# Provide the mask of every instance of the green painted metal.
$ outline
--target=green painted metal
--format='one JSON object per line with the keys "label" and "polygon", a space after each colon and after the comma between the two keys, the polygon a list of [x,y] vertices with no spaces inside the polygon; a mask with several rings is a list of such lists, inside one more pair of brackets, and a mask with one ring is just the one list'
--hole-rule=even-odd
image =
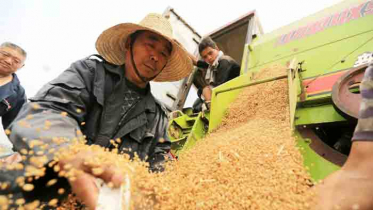
{"label": "green painted metal", "polygon": [[[314,82],[333,73],[351,68],[359,55],[373,51],[373,0],[347,0],[338,4],[265,35],[255,38],[250,45],[245,45],[241,68],[241,76],[230,81],[218,87],[214,88],[213,92],[209,122],[209,132],[217,128],[226,114],[230,104],[237,98],[243,86],[250,84],[253,74],[273,65],[282,66],[288,66],[295,57],[298,62],[303,62],[300,71],[296,71],[297,75],[293,74],[289,77],[289,101],[291,108],[291,116],[295,127],[326,123],[333,123],[345,121],[343,117],[336,112],[331,101],[331,92],[326,90],[318,94],[310,94],[307,84],[303,84],[307,79]],[[310,148],[308,139],[303,139],[295,128],[294,133],[297,139],[297,143],[304,158],[304,163],[314,180],[319,180],[338,169],[339,167],[321,157]],[[182,138],[172,140],[183,146],[178,148],[178,154],[185,150],[193,147],[197,141],[203,137],[206,132],[201,114],[194,118],[195,122],[191,129],[186,117],[173,121],[185,129],[189,126],[190,131],[182,133]]]}
{"label": "green painted metal", "polygon": [[208,112],[201,112],[196,115],[192,113],[186,114],[184,113],[178,114],[181,115],[169,121],[168,132],[171,142],[171,151],[174,155],[179,156],[185,151],[193,147],[198,141],[204,137],[207,132],[206,125],[210,115]]}
{"label": "green painted metal", "polygon": [[[302,70],[299,75],[293,82],[297,83],[297,88],[290,90],[289,99],[294,100],[295,97],[299,103],[301,93],[304,93],[303,102],[296,106],[295,114],[289,113],[295,117],[294,121],[295,126],[325,123],[332,123],[344,121],[346,120],[336,112],[331,102],[331,92],[325,91],[325,93],[308,97],[306,89],[302,89],[302,80],[312,78],[315,80],[324,75],[351,68],[359,55],[373,50],[373,6],[373,1],[352,0],[348,0],[329,8],[261,37],[254,39],[251,45],[246,45],[244,49],[244,55],[242,61],[241,76],[233,81],[225,84],[217,88],[214,92],[225,89],[231,89],[250,82],[253,73],[274,65],[286,66],[295,58],[299,61],[303,61]],[[325,20],[335,14],[340,15],[353,10],[360,10],[360,15],[358,18],[339,24],[325,28],[300,39],[295,39],[288,42],[279,43],[280,38],[295,31],[318,22],[320,20]],[[298,143],[303,154],[306,167],[308,167],[311,175],[314,180],[319,180],[339,168],[314,152],[296,132]],[[240,89],[219,94],[213,98],[210,123],[210,130],[217,127],[226,113],[230,103],[236,98],[240,91]],[[297,96],[293,95],[295,90]]]}
{"label": "green painted metal", "polygon": [[345,120],[346,119],[336,112],[332,104],[328,104],[324,105],[312,107],[298,109],[296,113],[295,124],[296,126],[303,125],[319,124],[324,123],[340,122],[345,121]]}
{"label": "green painted metal", "polygon": [[196,121],[192,129],[191,135],[188,138],[184,146],[183,151],[191,148],[200,140],[204,137],[207,132],[206,126],[206,120],[207,122],[209,118],[209,114],[208,112],[202,113],[204,112],[200,112]]}
{"label": "green painted metal", "polygon": [[328,175],[335,171],[339,169],[340,167],[326,160],[322,157],[320,156],[311,149],[309,145],[311,143],[311,139],[303,139],[297,131],[294,134],[297,140],[297,145],[302,155],[304,160],[304,164],[306,168],[309,172],[313,180],[316,181],[323,179]]}
{"label": "green painted metal", "polygon": [[[245,46],[241,72],[248,72],[236,79],[221,86],[216,88],[214,92],[223,89],[233,88],[249,82],[253,73],[273,65],[287,65],[295,56],[298,61],[304,61],[303,66],[304,71],[300,73],[300,78],[308,78],[315,77],[332,72],[350,68],[356,60],[357,56],[365,52],[372,51],[373,47],[373,13],[364,13],[365,16],[349,21],[343,24],[328,27],[323,30],[300,39],[296,40],[280,45],[276,44],[281,36],[318,21],[330,16],[367,3],[367,1],[357,0],[348,0],[315,14],[261,37],[254,39],[252,44]],[[229,103],[233,101],[240,91],[230,91],[212,99],[212,117],[210,121],[210,130],[216,128],[224,115]],[[297,110],[297,116],[303,120],[299,122],[307,124],[304,120],[310,119],[309,123],[313,123],[317,121],[337,121],[344,120],[334,110],[330,109],[333,117],[329,120],[325,119],[317,120],[308,116],[307,109],[303,112],[301,108]],[[325,101],[331,98],[330,92],[325,94],[312,97],[305,99],[311,101]],[[369,1],[369,10],[373,2]],[[305,117],[301,116],[305,113]]]}
{"label": "green painted metal", "polygon": [[[250,46],[245,46],[247,52],[249,48],[253,49],[251,53],[247,53],[248,57],[243,60],[249,60],[248,65],[244,65],[243,72],[255,72],[274,64],[286,65],[295,57],[300,61],[304,61],[303,68],[306,70],[301,72],[301,77],[305,79],[319,76],[344,69],[351,68],[356,60],[358,56],[373,49],[373,1],[353,0],[348,0],[303,19],[264,36],[258,39]],[[279,42],[280,38],[291,34],[312,25],[320,21],[325,25],[330,25],[326,27],[321,27],[313,33],[298,39],[290,39],[290,41]],[[359,15],[356,19],[343,21],[342,17],[338,24],[333,25],[332,20],[328,21],[324,21],[335,14],[344,15],[352,11],[358,11]],[[314,97],[306,98],[306,100],[316,100],[325,96],[320,95]],[[330,93],[325,94],[330,96]]]}

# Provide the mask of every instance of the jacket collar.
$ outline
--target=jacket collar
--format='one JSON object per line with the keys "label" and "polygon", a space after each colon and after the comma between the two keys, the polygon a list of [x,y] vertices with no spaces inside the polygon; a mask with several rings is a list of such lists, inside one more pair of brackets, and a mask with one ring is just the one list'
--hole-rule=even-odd
{"label": "jacket collar", "polygon": [[[147,88],[147,92],[145,96],[144,95],[142,99],[136,106],[136,107],[135,111],[128,115],[132,116],[136,116],[137,115],[139,111],[143,112],[146,110],[151,112],[155,112],[156,110],[156,104],[154,97],[151,92],[150,82],[146,88]],[[118,76],[120,82],[125,82],[126,80],[124,74],[125,65],[121,65],[121,66],[111,64],[107,62],[103,62],[104,70],[114,74]],[[101,87],[103,91],[104,89],[105,83],[99,82],[96,79],[95,83],[101,83],[99,84]],[[99,100],[99,102],[102,106],[103,103],[103,99],[101,104]],[[105,77],[100,79],[105,80]],[[104,91],[101,92],[104,93]]]}

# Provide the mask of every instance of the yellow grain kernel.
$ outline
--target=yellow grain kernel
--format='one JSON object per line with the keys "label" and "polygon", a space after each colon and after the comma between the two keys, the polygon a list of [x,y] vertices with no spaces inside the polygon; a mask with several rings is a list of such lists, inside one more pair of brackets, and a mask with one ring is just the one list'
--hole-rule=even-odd
{"label": "yellow grain kernel", "polygon": [[59,177],[64,177],[66,175],[66,171],[62,170],[63,171],[59,171],[58,174]]}
{"label": "yellow grain kernel", "polygon": [[20,205],[26,204],[25,203],[25,199],[21,198],[17,199],[15,202],[15,204]]}
{"label": "yellow grain kernel", "polygon": [[93,175],[97,176],[101,175],[104,171],[104,169],[100,167],[96,168],[93,168],[92,171]]}
{"label": "yellow grain kernel", "polygon": [[70,180],[68,181],[74,182],[77,178],[74,176],[67,178]]}
{"label": "yellow grain kernel", "polygon": [[40,105],[36,103],[32,103],[32,108],[36,110],[39,109],[40,109]]}
{"label": "yellow grain kernel", "polygon": [[70,164],[65,164],[63,167],[64,170],[68,170],[72,168],[72,165]]}
{"label": "yellow grain kernel", "polygon": [[15,169],[18,170],[22,170],[24,167],[25,166],[21,163],[16,163],[15,165]]}
{"label": "yellow grain kernel", "polygon": [[48,150],[48,154],[49,152],[50,154],[55,152],[57,150],[54,148],[52,148]]}
{"label": "yellow grain kernel", "polygon": [[58,164],[53,167],[53,168],[55,172],[59,172],[61,169],[59,165]]}
{"label": "yellow grain kernel", "polygon": [[36,155],[40,155],[39,156],[44,154],[44,151],[40,150],[36,152]]}
{"label": "yellow grain kernel", "polygon": [[20,183],[25,182],[25,177],[21,176],[19,177],[17,177],[15,181],[16,183]]}
{"label": "yellow grain kernel", "polygon": [[30,184],[27,184],[23,185],[22,189],[25,191],[32,191],[34,189],[34,185]]}
{"label": "yellow grain kernel", "polygon": [[46,185],[48,187],[49,187],[55,184],[56,182],[57,184],[57,179],[52,179],[48,181]]}
{"label": "yellow grain kernel", "polygon": [[30,203],[26,203],[28,204],[24,205],[25,210],[33,210],[37,209],[40,205],[40,201],[38,200],[36,200]]}
{"label": "yellow grain kernel", "polygon": [[165,139],[163,138],[159,138],[159,143],[164,143],[165,141]]}
{"label": "yellow grain kernel", "polygon": [[55,199],[50,200],[48,203],[49,206],[56,206],[58,202],[58,199],[55,198]]}
{"label": "yellow grain kernel", "polygon": [[65,189],[61,188],[59,189],[58,190],[58,194],[62,195],[63,193],[64,195]]}
{"label": "yellow grain kernel", "polygon": [[3,182],[5,183],[1,183],[1,187],[0,188],[3,190],[7,189],[9,187],[9,183]]}
{"label": "yellow grain kernel", "polygon": [[7,197],[2,195],[0,195],[0,206],[6,207],[9,203],[9,201]]}

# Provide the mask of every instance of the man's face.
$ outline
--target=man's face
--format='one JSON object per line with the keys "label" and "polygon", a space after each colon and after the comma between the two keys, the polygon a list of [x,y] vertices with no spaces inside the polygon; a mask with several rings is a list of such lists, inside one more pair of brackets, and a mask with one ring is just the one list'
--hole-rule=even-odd
{"label": "man's face", "polygon": [[215,60],[217,57],[219,53],[219,50],[209,47],[207,47],[202,51],[201,55],[202,59],[209,64],[212,65]]}
{"label": "man's face", "polygon": [[25,58],[21,53],[16,50],[12,48],[6,47],[1,47],[0,50],[0,75],[3,76],[7,76],[15,72],[24,65]]}
{"label": "man's face", "polygon": [[[141,76],[148,79],[152,78],[158,74],[164,68],[168,61],[170,57],[172,47],[171,43],[161,36],[157,34],[147,31],[145,31],[138,35],[132,47],[133,53],[134,62]],[[131,63],[131,67],[127,69],[130,77],[136,82],[143,83],[143,81],[135,74],[133,69],[132,62],[126,62],[127,63]],[[127,58],[130,59],[130,57]]]}

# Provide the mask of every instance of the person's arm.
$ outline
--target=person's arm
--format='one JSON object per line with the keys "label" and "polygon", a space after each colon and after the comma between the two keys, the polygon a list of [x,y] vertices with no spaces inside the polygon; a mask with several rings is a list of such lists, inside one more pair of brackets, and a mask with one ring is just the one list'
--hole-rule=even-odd
{"label": "person's arm", "polygon": [[[34,147],[30,147],[30,141],[37,139],[41,140],[45,144],[47,144],[49,149],[56,149],[68,145],[71,140],[81,137],[80,132],[80,125],[85,119],[86,113],[90,106],[90,94],[88,90],[91,86],[90,82],[93,80],[93,73],[85,61],[78,61],[54,80],[46,84],[34,97],[30,98],[30,102],[24,105],[19,114],[9,128],[11,132],[9,137],[14,146],[14,149],[18,151],[25,149],[28,151],[32,150],[36,154],[40,149],[38,146]],[[56,138],[65,139],[64,143],[57,143]],[[48,154],[50,160],[53,158],[53,154]]]}
{"label": "person's arm", "polygon": [[201,69],[197,69],[193,79],[193,83],[196,87],[198,89],[197,94],[200,99],[203,94],[203,89],[208,86],[208,85],[205,80],[202,71],[205,71]]}
{"label": "person's arm", "polygon": [[204,98],[205,101],[211,101],[212,95],[212,90],[210,86],[205,86],[202,90],[202,94]]}
{"label": "person's arm", "polygon": [[236,62],[232,60],[230,61],[226,59],[221,59],[219,62],[219,69],[221,72],[221,76],[219,77],[219,81],[217,81],[217,86],[218,86],[240,75],[240,67]]}
{"label": "person's arm", "polygon": [[199,68],[203,69],[207,69],[209,66],[210,65],[206,62],[202,60],[199,60],[196,62],[196,66]]}
{"label": "person's arm", "polygon": [[239,65],[235,62],[234,62],[231,68],[229,75],[228,81],[237,77],[240,76],[240,71],[241,69]]}
{"label": "person's arm", "polygon": [[[14,150],[18,151],[27,158],[24,162],[26,166],[35,164],[30,160],[36,156],[43,157],[40,167],[46,168],[45,176],[33,182],[35,189],[31,192],[23,192],[27,200],[40,199],[46,200],[58,193],[53,193],[51,188],[46,189],[42,186],[51,179],[58,177],[47,165],[54,157],[55,151],[68,146],[76,139],[82,138],[82,134],[79,126],[84,120],[91,100],[88,88],[91,87],[90,83],[93,79],[93,73],[85,61],[78,61],[54,80],[45,85],[33,98],[30,98],[30,102],[24,105],[16,118],[9,127],[10,133],[9,138],[13,145]],[[63,179],[58,179],[59,181],[55,186],[66,186],[67,182]],[[31,173],[29,177],[33,177]]]}
{"label": "person's arm", "polygon": [[[113,165],[102,165],[103,172],[99,175],[93,173],[92,166],[84,164],[95,156],[95,152],[91,151],[80,151],[74,156],[58,160],[54,166],[58,166],[66,171],[73,169],[81,172],[76,174],[75,179],[71,179],[61,178],[49,164],[54,157],[55,152],[61,149],[73,144],[75,140],[83,137],[79,127],[85,120],[86,115],[90,110],[90,104],[94,103],[93,90],[93,83],[96,61],[88,60],[75,62],[72,66],[56,79],[44,86],[35,97],[30,99],[31,103],[25,105],[16,119],[10,126],[11,132],[10,137],[16,150],[25,150],[44,158],[38,160],[41,165],[40,169],[45,170],[45,175],[40,177],[31,175],[26,175],[29,177],[39,177],[32,180],[34,188],[32,191],[22,191],[24,197],[28,202],[36,199],[40,201],[49,201],[55,198],[63,198],[71,191],[90,209],[95,210],[98,193],[98,189],[94,179],[99,178],[103,179],[106,183],[111,182],[118,188],[123,180],[123,176],[119,170]],[[52,187],[45,187],[48,182],[53,179],[58,180]],[[36,164],[28,159],[25,163],[27,173],[27,166]],[[62,196],[58,192],[60,188],[66,189]],[[4,175],[9,173],[0,174],[0,181]],[[13,184],[17,177],[12,176]],[[16,185],[13,191],[17,192],[18,188]],[[29,159],[33,155],[27,155]],[[38,145],[41,141],[42,145]],[[69,164],[69,168],[65,167]]]}
{"label": "person's arm", "polygon": [[364,210],[373,209],[373,201],[372,197],[373,185],[373,115],[372,111],[373,93],[373,65],[371,65],[365,72],[364,78],[361,84],[360,89],[362,99],[360,107],[358,123],[354,133],[352,147],[348,158],[346,162],[339,171],[335,172],[325,179],[323,183],[318,186],[318,204],[315,209],[320,210],[324,210],[335,209],[337,206],[339,210],[355,209]]}

